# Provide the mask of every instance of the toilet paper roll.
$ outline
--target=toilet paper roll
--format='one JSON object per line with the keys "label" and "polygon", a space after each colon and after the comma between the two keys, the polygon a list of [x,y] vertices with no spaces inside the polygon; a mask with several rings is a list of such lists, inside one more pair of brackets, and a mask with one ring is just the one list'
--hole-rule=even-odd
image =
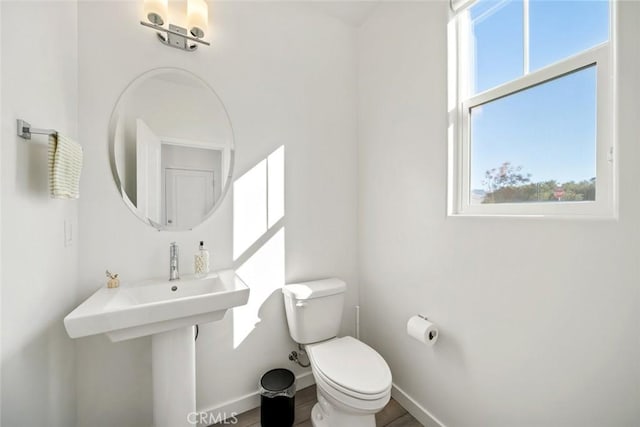
{"label": "toilet paper roll", "polygon": [[433,345],[437,341],[439,334],[437,326],[425,317],[419,315],[415,315],[408,320],[407,325],[407,331],[408,335],[419,341],[428,345]]}

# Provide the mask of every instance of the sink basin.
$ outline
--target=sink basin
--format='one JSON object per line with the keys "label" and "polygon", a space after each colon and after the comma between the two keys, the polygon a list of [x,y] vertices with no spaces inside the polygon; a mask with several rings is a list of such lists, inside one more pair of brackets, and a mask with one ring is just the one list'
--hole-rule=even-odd
{"label": "sink basin", "polygon": [[115,289],[101,288],[64,318],[64,323],[68,334],[71,338],[75,338],[104,333],[114,342],[155,334],[197,324],[220,320],[229,308],[246,304],[249,296],[249,287],[231,270],[223,270],[201,278],[190,275],[176,281],[160,280],[146,281],[134,284],[124,284]]}

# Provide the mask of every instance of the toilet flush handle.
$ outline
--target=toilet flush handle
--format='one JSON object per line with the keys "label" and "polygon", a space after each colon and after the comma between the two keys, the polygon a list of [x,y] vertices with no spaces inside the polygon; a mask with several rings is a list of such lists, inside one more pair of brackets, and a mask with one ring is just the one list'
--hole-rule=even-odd
{"label": "toilet flush handle", "polygon": [[307,306],[307,303],[302,301],[298,301],[297,303],[296,301],[296,307],[301,308],[303,308]]}

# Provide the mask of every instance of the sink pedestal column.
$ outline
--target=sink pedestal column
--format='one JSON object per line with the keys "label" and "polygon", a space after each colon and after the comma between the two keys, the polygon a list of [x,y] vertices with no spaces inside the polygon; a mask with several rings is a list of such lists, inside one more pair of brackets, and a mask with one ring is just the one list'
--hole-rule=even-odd
{"label": "sink pedestal column", "polygon": [[152,335],[152,361],[153,385],[154,427],[194,427],[190,421],[196,420],[195,345],[194,326],[190,326]]}

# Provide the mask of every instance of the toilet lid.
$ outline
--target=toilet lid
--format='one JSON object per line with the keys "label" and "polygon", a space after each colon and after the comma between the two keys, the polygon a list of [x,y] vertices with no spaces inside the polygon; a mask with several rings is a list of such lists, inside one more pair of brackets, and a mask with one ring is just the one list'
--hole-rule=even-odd
{"label": "toilet lid", "polygon": [[385,360],[373,349],[360,341],[350,337],[343,337],[307,347],[312,361],[323,377],[347,390],[366,395],[372,395],[382,393],[389,389],[392,380],[390,370]]}

